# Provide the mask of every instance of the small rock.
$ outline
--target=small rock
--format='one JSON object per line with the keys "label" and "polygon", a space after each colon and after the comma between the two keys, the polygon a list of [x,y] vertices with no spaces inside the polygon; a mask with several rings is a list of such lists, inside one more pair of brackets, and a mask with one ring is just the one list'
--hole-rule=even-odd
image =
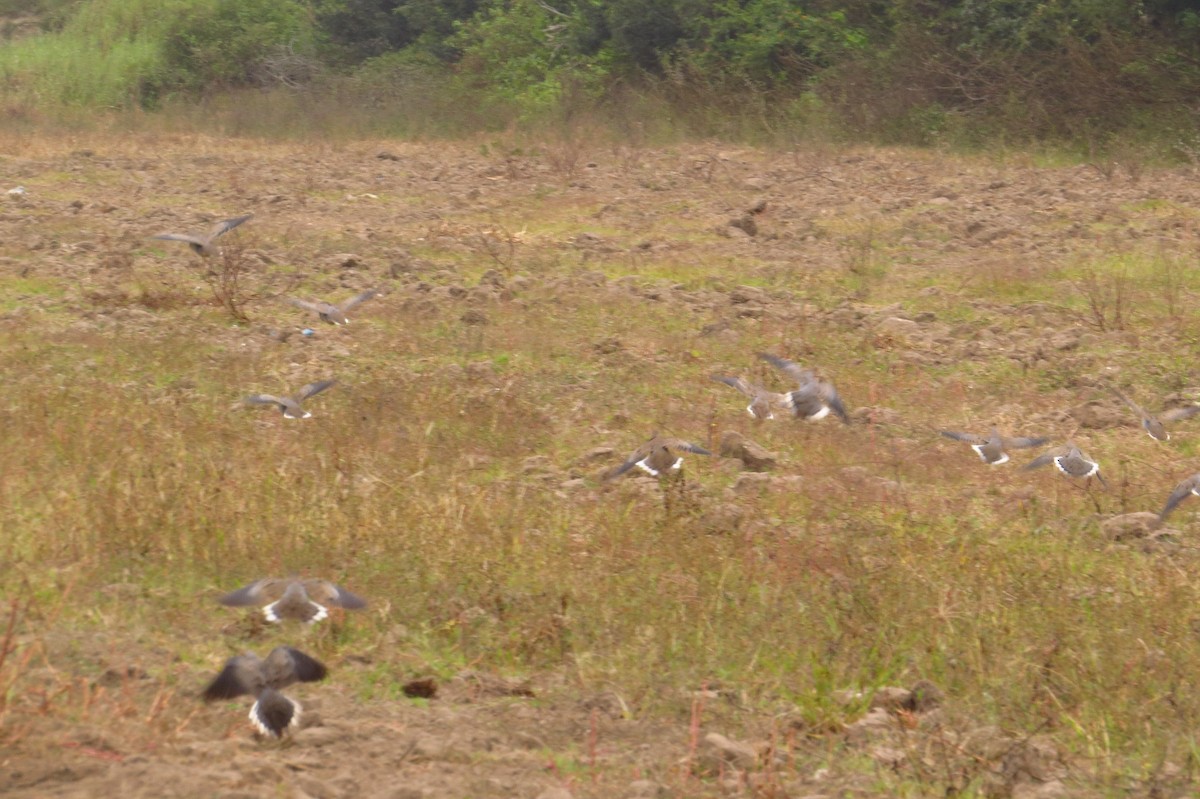
{"label": "small rock", "polygon": [[771,475],[757,472],[744,472],[739,475],[733,487],[734,492],[739,494],[756,492],[767,489],[771,484]]}
{"label": "small rock", "polygon": [[707,510],[696,520],[695,525],[703,532],[713,534],[726,534],[736,531],[741,525],[745,515],[743,508],[736,504],[728,503],[715,506]]}
{"label": "small rock", "polygon": [[1013,787],[1011,794],[1012,799],[1061,799],[1069,795],[1067,789],[1062,780],[1054,779],[1043,783],[1033,782],[1022,783]]}
{"label": "small rock", "polygon": [[1077,348],[1080,344],[1080,334],[1076,331],[1067,330],[1054,334],[1049,340],[1049,346],[1058,351],[1068,351]]}
{"label": "small rock", "polygon": [[[347,737],[346,730],[325,726],[304,727],[293,735],[293,739],[299,744],[318,748],[345,741]],[[307,716],[312,714],[304,714]]]}
{"label": "small rock", "polygon": [[390,793],[381,795],[382,799],[423,799],[431,795],[428,789],[409,786],[402,786],[393,789]]}
{"label": "small rock", "polygon": [[484,286],[490,286],[499,289],[504,289],[506,284],[503,276],[496,269],[489,269],[479,278],[479,285]]}
{"label": "small rock", "polygon": [[1134,418],[1123,409],[1113,408],[1107,400],[1093,400],[1071,409],[1068,413],[1069,418],[1073,419],[1082,429],[1104,429],[1123,426],[1128,422],[1135,422]]}
{"label": "small rock", "polygon": [[412,698],[433,698],[437,696],[438,685],[436,680],[430,677],[411,680],[406,683],[402,686],[402,691],[405,696]]}
{"label": "small rock", "polygon": [[631,782],[627,788],[627,796],[631,799],[657,799],[666,795],[667,793],[666,787],[655,781],[642,779]]}
{"label": "small rock", "polygon": [[1101,530],[1110,540],[1117,541],[1145,538],[1158,529],[1161,524],[1158,514],[1144,511],[1122,514],[1106,519],[1100,523]]}
{"label": "small rock", "polygon": [[728,223],[730,227],[742,230],[750,237],[756,236],[758,231],[756,223],[752,216],[747,214],[739,218],[733,219]]}
{"label": "small rock", "polygon": [[613,447],[600,446],[591,449],[578,458],[577,463],[581,465],[589,464],[601,461],[606,461],[611,458],[615,451]]}
{"label": "small rock", "polygon": [[871,757],[882,765],[895,769],[902,765],[908,757],[904,751],[890,747],[879,746],[871,748],[870,753]]}
{"label": "small rock", "polygon": [[703,744],[704,750],[701,755],[701,761],[707,766],[707,770],[714,772],[719,772],[722,766],[732,766],[737,769],[746,770],[753,768],[756,764],[758,759],[757,750],[752,745],[742,742],[732,740],[716,732],[711,732],[704,737]]}
{"label": "small rock", "polygon": [[863,744],[897,727],[896,719],[887,711],[882,708],[876,708],[871,710],[862,718],[846,726],[844,730],[848,741],[853,744]]}
{"label": "small rock", "polygon": [[919,324],[911,320],[893,316],[882,320],[876,327],[876,335],[908,343],[925,339]]}
{"label": "small rock", "polygon": [[739,459],[747,470],[759,472],[774,469],[778,464],[777,456],[753,441],[747,439],[737,431],[727,431],[722,434],[720,445],[720,456]]}
{"label": "small rock", "polygon": [[615,719],[626,718],[629,714],[629,708],[620,695],[612,691],[605,691],[586,698],[580,702],[580,706],[587,710],[594,710]]}
{"label": "small rock", "polygon": [[895,409],[877,406],[863,406],[848,412],[853,423],[880,425],[895,425],[901,421],[902,415]]}
{"label": "small rock", "polygon": [[942,690],[929,680],[921,680],[914,684],[910,692],[911,696],[911,703],[909,709],[919,713],[925,713],[933,710],[942,705],[944,698]]}
{"label": "small rock", "polygon": [[560,786],[553,786],[544,790],[537,795],[537,799],[573,799],[571,792]]}
{"label": "small rock", "polygon": [[875,693],[871,699],[869,706],[871,709],[880,708],[890,711],[895,711],[910,708],[912,703],[912,692],[906,689],[897,687],[881,687]]}
{"label": "small rock", "polygon": [[592,349],[597,354],[604,355],[613,354],[622,351],[624,348],[623,342],[618,338],[614,337],[608,337],[593,344]]}
{"label": "small rock", "polygon": [[335,266],[345,269],[356,268],[362,266],[361,258],[355,254],[349,253],[340,253],[330,257],[330,262]]}
{"label": "small rock", "polygon": [[96,680],[95,685],[111,688],[124,684],[128,681],[149,679],[148,673],[137,665],[132,665],[121,668],[109,668]]}
{"label": "small rock", "polygon": [[489,320],[485,314],[477,309],[469,309],[460,317],[460,321],[467,325],[476,326],[488,324]]}
{"label": "small rock", "polygon": [[549,471],[553,468],[549,457],[544,455],[533,455],[525,458],[522,462],[522,472],[526,474]]}

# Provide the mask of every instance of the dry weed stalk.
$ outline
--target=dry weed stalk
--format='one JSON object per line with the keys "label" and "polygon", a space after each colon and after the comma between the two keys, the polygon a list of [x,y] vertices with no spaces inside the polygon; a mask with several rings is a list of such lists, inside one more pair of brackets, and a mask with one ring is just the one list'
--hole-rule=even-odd
{"label": "dry weed stalk", "polygon": [[[262,275],[254,267],[243,245],[234,240],[221,247],[219,257],[207,259],[202,277],[209,288],[214,300],[237,322],[250,321],[246,308],[253,303],[269,302],[293,290],[299,283],[299,276],[295,272],[280,280],[280,285],[272,285],[275,281],[269,276]],[[257,276],[257,285],[251,285]]]}
{"label": "dry weed stalk", "polygon": [[568,180],[573,179],[577,176],[584,157],[585,145],[575,130],[566,130],[559,136],[555,142],[546,146],[546,157],[553,172],[563,178]]}
{"label": "dry weed stalk", "polygon": [[1088,269],[1080,280],[1073,281],[1073,287],[1086,299],[1088,306],[1088,315],[1084,321],[1102,332],[1126,330],[1126,318],[1130,304],[1129,279],[1123,272],[1110,276],[1106,281],[1093,269]]}
{"label": "dry weed stalk", "polygon": [[[0,726],[4,722],[7,709],[7,699],[9,695],[9,690],[16,681],[27,664],[28,656],[17,666],[12,677],[8,679],[4,679],[4,670],[7,662],[16,649],[15,636],[16,625],[21,611],[19,599],[13,598],[10,602],[8,618],[3,637],[0,641]],[[26,600],[26,612],[30,601]]]}
{"label": "dry weed stalk", "polygon": [[487,255],[499,268],[506,277],[511,277],[513,273],[517,246],[521,239],[521,233],[515,233],[499,223],[493,223],[490,227],[478,227],[474,239],[478,244],[476,249]]}

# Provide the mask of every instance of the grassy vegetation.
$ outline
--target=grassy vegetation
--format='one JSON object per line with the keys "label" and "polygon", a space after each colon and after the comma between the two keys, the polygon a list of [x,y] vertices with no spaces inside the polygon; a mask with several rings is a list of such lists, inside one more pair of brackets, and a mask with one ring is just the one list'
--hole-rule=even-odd
{"label": "grassy vegetation", "polygon": [[[808,4],[763,0],[725,5],[564,0],[556,7],[532,0],[483,0],[446,3],[421,0],[172,0],[166,4],[132,0],[6,0],[0,7],[5,45],[0,51],[0,96],[11,116],[175,107],[182,114],[210,122],[214,105],[237,136],[282,129],[299,138],[313,133],[454,135],[519,126],[534,130],[607,120],[621,141],[688,135],[757,142],[833,140],[982,149],[1037,146],[1047,141],[1095,161],[1098,168],[1140,170],[1150,150],[1157,161],[1197,161],[1196,118],[1191,102],[1200,84],[1197,47],[1200,15],[1173,0],[1061,0],[1052,7],[1026,0],[991,7],[956,1],[934,8],[919,0],[884,6],[868,1]],[[226,92],[249,89],[254,91],[253,110]]]}
{"label": "grassy vegetation", "polygon": [[[599,222],[616,251],[591,257],[556,244],[589,225],[554,182],[508,198],[501,226],[493,213],[467,210],[448,223],[412,222],[413,249],[437,265],[382,281],[389,296],[364,307],[353,325],[280,345],[215,308],[183,251],[131,243],[143,283],[180,297],[179,304],[127,317],[134,294],[79,290],[65,274],[0,279],[0,308],[9,312],[0,362],[7,379],[0,414],[9,444],[0,468],[0,580],[15,632],[0,645],[0,730],[17,743],[37,713],[69,717],[89,704],[71,675],[88,667],[48,642],[53,632],[139,637],[144,647],[169,651],[155,676],[179,693],[148,710],[164,735],[189,724],[188,673],[224,652],[213,595],[260,576],[297,572],[331,578],[372,599],[371,609],[312,639],[318,653],[334,659],[365,651],[394,668],[344,666],[339,675],[364,701],[395,700],[402,679],[431,672],[445,678],[467,666],[515,674],[563,673],[580,686],[616,689],[635,718],[687,717],[689,686],[732,685],[761,719],[785,704],[812,735],[859,712],[831,702],[832,691],[934,680],[966,716],[1024,734],[1044,733],[1089,764],[1089,784],[1110,785],[1192,757],[1200,705],[1192,684],[1200,649],[1194,629],[1200,586],[1192,546],[1154,552],[1112,543],[1096,528],[1097,511],[1154,510],[1185,470],[1192,432],[1166,448],[1126,428],[1090,432],[1087,445],[1115,486],[1107,494],[1071,485],[1049,470],[1031,475],[980,466],[970,451],[937,443],[937,427],[981,429],[998,417],[1016,433],[1068,434],[1070,421],[1043,432],[1052,411],[1091,398],[1087,381],[1117,363],[1148,397],[1187,386],[1186,352],[1127,343],[1194,335],[1179,255],[1114,238],[1056,270],[1010,271],[1008,260],[969,275],[907,263],[906,223],[827,215],[817,233],[842,260],[783,271],[755,253],[732,255],[702,221]],[[714,370],[774,380],[752,356],[767,349],[823,368],[852,405],[898,410],[895,424],[751,425],[734,394],[708,380]],[[721,431],[739,428],[782,457],[781,472],[801,479],[782,488],[734,492],[739,470],[729,460],[687,458],[687,491],[668,504],[656,485],[629,479],[606,489],[596,476],[658,428],[714,448]],[[835,314],[858,303],[931,311],[969,337],[990,326],[1006,344],[987,356],[929,366],[904,359],[904,346]],[[251,391],[282,392],[330,374],[340,385],[310,402],[315,418],[299,423],[237,405]],[[264,214],[245,229],[259,247],[326,253],[345,210],[319,227],[284,227]],[[764,286],[772,313],[756,320],[729,313],[729,290],[744,284]],[[471,304],[435,290],[460,286],[466,295],[493,268],[514,296]],[[297,254],[301,296],[347,291]],[[256,324],[295,325],[295,313],[265,299],[247,306]],[[884,789],[917,794],[949,785],[909,773],[883,779]],[[1041,342],[1042,325],[1091,337],[1064,356]],[[294,177],[287,189],[316,205],[347,193]],[[500,250],[480,244],[480,229],[517,231]],[[398,190],[394,204],[435,204],[437,196]],[[702,334],[713,319],[732,319],[733,336]],[[638,248],[645,238],[673,241],[683,252]],[[582,457],[600,444],[619,451],[596,462]],[[487,315],[483,326],[460,321],[469,306]],[[235,195],[245,177],[216,178]],[[1036,317],[1022,304],[1035,299],[1050,310]],[[129,286],[130,273],[94,278]],[[1146,205],[1138,219],[1169,211]]]}

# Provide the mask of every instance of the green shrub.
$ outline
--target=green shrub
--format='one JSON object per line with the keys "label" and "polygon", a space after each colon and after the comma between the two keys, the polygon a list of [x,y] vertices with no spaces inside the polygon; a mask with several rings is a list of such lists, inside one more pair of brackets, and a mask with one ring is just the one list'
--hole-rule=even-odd
{"label": "green shrub", "polygon": [[599,95],[608,74],[610,52],[606,51],[585,59],[578,55],[570,40],[570,27],[535,0],[516,0],[512,3],[493,6],[460,26],[450,43],[462,53],[458,72],[466,86],[476,90],[489,89],[502,99],[516,103],[526,116],[537,116],[552,109],[563,95],[565,85],[570,84],[574,95]]}
{"label": "green shrub", "polygon": [[99,106],[155,105],[165,93],[248,83],[261,60],[281,48],[312,51],[315,33],[304,5],[287,0],[92,0],[82,4],[61,29],[18,41],[0,51],[0,77],[9,87],[43,102]]}
{"label": "green shrub", "polygon": [[255,68],[263,57],[282,48],[303,53],[314,51],[314,31],[306,7],[293,0],[209,0],[203,3],[190,1],[173,22],[163,42],[168,86],[174,89],[208,89],[252,83]]}

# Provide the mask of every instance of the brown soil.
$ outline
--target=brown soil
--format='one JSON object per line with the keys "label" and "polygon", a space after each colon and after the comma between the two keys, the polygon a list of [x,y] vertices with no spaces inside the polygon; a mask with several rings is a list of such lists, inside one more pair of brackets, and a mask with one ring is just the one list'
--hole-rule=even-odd
{"label": "brown soil", "polygon": [[[617,149],[587,156],[566,148],[541,155],[494,155],[458,145],[399,145],[308,148],[200,141],[97,151],[37,151],[4,159],[4,190],[24,184],[25,195],[0,196],[0,268],[7,277],[72,276],[73,286],[64,298],[28,298],[4,313],[1,324],[27,324],[46,308],[71,312],[53,324],[95,324],[120,316],[127,334],[176,301],[166,269],[136,262],[150,235],[252,210],[257,216],[244,232],[262,263],[302,264],[333,297],[382,283],[413,303],[432,286],[458,290],[458,259],[505,268],[511,247],[621,255],[633,270],[658,258],[677,264],[702,252],[705,260],[753,261],[758,274],[807,269],[816,285],[823,270],[868,269],[873,237],[906,254],[912,282],[934,273],[933,295],[997,275],[1007,279],[1041,261],[1066,262],[1115,240],[1144,239],[1194,247],[1200,224],[1200,182],[1187,171],[1138,176],[1086,166],[1050,168],[944,159],[935,153],[858,152],[783,154],[697,145],[668,152]],[[308,726],[282,745],[253,739],[245,715],[249,702],[207,707],[184,702],[213,671],[213,664],[180,664],[135,640],[96,642],[95,669],[63,674],[48,657],[44,682],[79,702],[78,720],[65,713],[10,716],[0,757],[0,793],[16,797],[448,797],[881,796],[877,775],[910,767],[914,794],[987,783],[994,795],[1061,796],[1071,790],[1068,765],[1049,743],[1010,738],[949,709],[888,705],[849,729],[745,709],[735,691],[679,686],[695,717],[638,718],[617,693],[580,690],[567,673],[534,674],[527,685],[488,674],[462,673],[426,700],[361,700],[336,679],[289,690],[306,706]],[[1071,356],[1079,335],[1044,328],[1036,306],[1002,345],[913,319],[892,321],[896,308],[848,303],[828,315],[839,324],[862,327],[915,363],[943,362],[1003,346],[1024,361]],[[743,287],[732,273],[726,283],[692,295],[652,285],[646,297],[716,307],[714,327],[778,313],[772,298]],[[480,220],[513,216],[550,188],[556,191],[561,232],[533,232]],[[377,667],[366,658],[334,665],[345,673]],[[132,269],[149,288],[138,298],[128,294]],[[739,743],[709,736],[729,729],[748,731]],[[437,262],[413,255],[411,244],[446,255]],[[693,237],[716,230],[721,237],[698,244]]]}

